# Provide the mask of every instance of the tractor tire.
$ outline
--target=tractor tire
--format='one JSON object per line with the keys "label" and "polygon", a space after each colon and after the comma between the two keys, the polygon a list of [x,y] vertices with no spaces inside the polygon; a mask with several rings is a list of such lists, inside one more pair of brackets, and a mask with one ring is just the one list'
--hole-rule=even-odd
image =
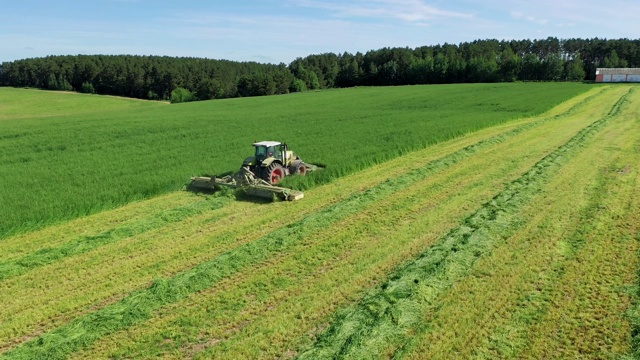
{"label": "tractor tire", "polygon": [[264,170],[263,174],[263,179],[273,185],[277,184],[281,180],[285,177],[285,169],[278,163],[272,163],[268,168]]}
{"label": "tractor tire", "polygon": [[290,173],[293,174],[302,175],[302,176],[306,175],[306,171],[307,169],[305,164],[301,161],[295,161],[291,164],[290,169]]}

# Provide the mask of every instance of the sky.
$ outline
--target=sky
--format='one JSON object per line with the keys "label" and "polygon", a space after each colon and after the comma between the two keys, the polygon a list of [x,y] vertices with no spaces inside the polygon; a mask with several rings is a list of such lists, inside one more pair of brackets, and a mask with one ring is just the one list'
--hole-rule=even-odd
{"label": "sky", "polygon": [[185,1],[143,0],[0,0],[0,62],[53,55],[106,54],[158,55],[288,64],[299,57],[324,53],[365,52],[386,47],[415,47],[448,43],[455,44],[482,39],[539,39],[551,36],[562,39],[575,38],[640,38],[640,0],[535,0],[261,0],[189,0]]}

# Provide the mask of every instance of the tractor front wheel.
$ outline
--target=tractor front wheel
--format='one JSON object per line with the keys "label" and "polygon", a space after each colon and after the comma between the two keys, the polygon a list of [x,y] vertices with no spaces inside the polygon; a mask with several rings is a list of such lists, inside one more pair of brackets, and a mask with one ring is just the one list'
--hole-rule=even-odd
{"label": "tractor front wheel", "polygon": [[264,172],[264,180],[274,185],[284,178],[285,174],[284,168],[280,164],[276,163],[272,163]]}

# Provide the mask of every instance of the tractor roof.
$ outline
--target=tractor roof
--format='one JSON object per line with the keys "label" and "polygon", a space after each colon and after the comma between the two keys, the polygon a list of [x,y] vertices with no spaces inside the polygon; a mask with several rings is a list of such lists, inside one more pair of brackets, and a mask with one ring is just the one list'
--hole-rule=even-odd
{"label": "tractor roof", "polygon": [[259,142],[253,143],[253,146],[264,146],[268,147],[280,145],[281,144],[280,142],[272,141],[263,141]]}

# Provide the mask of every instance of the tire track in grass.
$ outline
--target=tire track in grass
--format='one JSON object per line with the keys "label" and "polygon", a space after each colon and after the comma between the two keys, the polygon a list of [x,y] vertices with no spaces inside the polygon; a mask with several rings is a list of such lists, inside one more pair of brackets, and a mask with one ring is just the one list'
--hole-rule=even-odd
{"label": "tire track in grass", "polygon": [[380,289],[373,291],[353,307],[340,312],[332,326],[321,335],[314,346],[301,354],[300,359],[318,359],[342,357],[375,358],[395,348],[401,349],[409,341],[415,329],[429,325],[419,323],[420,311],[457,280],[467,275],[476,260],[490,251],[494,240],[509,236],[522,226],[517,216],[518,211],[537,194],[547,179],[561,168],[568,157],[577,152],[581,145],[620,113],[622,107],[633,88],[617,101],[608,114],[585,128],[565,144],[541,160],[520,178],[509,184],[506,189],[465,220],[464,224],[454,229],[439,242],[412,261],[400,267],[390,275],[389,279]]}
{"label": "tire track in grass", "polygon": [[[318,213],[308,216],[301,221],[279,230],[253,243],[245,244],[214,259],[203,263],[184,273],[179,274],[167,280],[158,280],[151,287],[134,292],[119,302],[77,319],[64,326],[38,337],[7,353],[9,357],[35,356],[47,353],[53,356],[63,356],[85,346],[102,336],[150,317],[153,311],[163,305],[171,303],[210,286],[250,264],[266,259],[268,255],[285,249],[306,235],[310,223],[320,227],[350,214],[381,196],[387,196],[409,185],[415,177],[422,177],[446,167],[472,155],[478,150],[516,135],[553,118],[539,120],[479,142],[431,162],[402,176],[384,182],[362,193],[357,194]],[[580,104],[585,104],[584,99]]]}

